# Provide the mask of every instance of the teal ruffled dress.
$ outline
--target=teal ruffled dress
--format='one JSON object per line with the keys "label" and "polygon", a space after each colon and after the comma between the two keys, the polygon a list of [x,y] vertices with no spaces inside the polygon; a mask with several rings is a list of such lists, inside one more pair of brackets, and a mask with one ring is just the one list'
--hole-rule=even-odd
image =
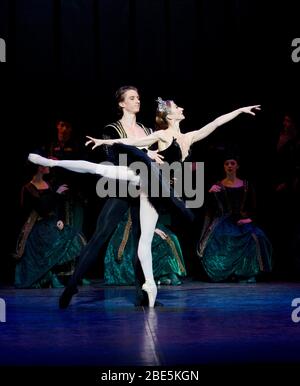
{"label": "teal ruffled dress", "polygon": [[247,224],[237,225],[238,220],[249,217],[253,220],[253,212],[255,204],[254,194],[253,190],[245,180],[243,186],[235,188],[223,186],[220,182],[221,191],[217,193],[210,193],[208,214],[205,220],[197,251],[205,271],[211,280],[215,282],[219,282],[234,279],[241,281],[245,281],[254,282],[258,274],[262,272],[270,272],[272,268],[272,247],[270,242],[264,232],[252,222]]}
{"label": "teal ruffled dress", "polygon": [[[109,285],[135,285],[135,278],[133,264],[134,255],[135,251],[133,241],[133,236],[131,230],[131,217],[128,211],[119,224],[110,241],[106,252],[104,274],[105,283]],[[175,234],[171,232],[168,228],[158,221],[156,228],[160,229],[168,235],[167,239],[163,240],[159,235],[155,233],[153,238],[152,245],[153,269],[154,277],[156,281],[165,284],[177,285],[181,284],[181,278],[186,277],[186,270],[179,241]]]}
{"label": "teal ruffled dress", "polygon": [[79,255],[82,248],[86,243],[84,236],[69,225],[65,225],[61,231],[57,226],[57,221],[61,219],[57,212],[59,196],[50,188],[48,189],[38,190],[33,184],[29,183],[23,187],[22,195],[23,209],[26,215],[26,220],[23,227],[18,241],[16,254],[17,262],[15,272],[15,287],[20,288],[39,288],[50,285],[54,275],[59,274],[71,274],[75,264],[76,258]]}

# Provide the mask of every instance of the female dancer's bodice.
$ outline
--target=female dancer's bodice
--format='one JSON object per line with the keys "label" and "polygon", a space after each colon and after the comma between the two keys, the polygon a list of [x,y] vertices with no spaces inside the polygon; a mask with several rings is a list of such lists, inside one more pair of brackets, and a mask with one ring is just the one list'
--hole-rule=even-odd
{"label": "female dancer's bodice", "polygon": [[[175,137],[173,137],[173,141],[171,143],[167,148],[163,150],[158,152],[158,153],[164,157],[163,160],[164,162],[171,163],[176,161],[181,162],[182,162],[182,160],[183,156],[181,148]],[[190,153],[189,151],[187,158],[186,156],[185,160],[189,157]]]}

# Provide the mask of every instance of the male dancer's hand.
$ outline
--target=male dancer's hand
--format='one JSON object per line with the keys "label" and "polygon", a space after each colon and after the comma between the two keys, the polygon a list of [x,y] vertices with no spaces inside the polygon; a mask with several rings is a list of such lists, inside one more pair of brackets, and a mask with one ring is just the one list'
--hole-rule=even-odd
{"label": "male dancer's hand", "polygon": [[113,143],[109,143],[109,140],[107,140],[97,139],[89,136],[85,136],[90,140],[86,141],[85,146],[87,146],[91,144],[93,144],[92,149],[93,150],[97,147],[101,146],[105,144],[108,145]]}

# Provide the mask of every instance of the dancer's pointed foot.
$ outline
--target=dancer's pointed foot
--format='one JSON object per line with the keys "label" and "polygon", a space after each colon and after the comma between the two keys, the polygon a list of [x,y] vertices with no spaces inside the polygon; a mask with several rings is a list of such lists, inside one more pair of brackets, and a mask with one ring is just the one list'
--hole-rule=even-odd
{"label": "dancer's pointed foot", "polygon": [[145,280],[147,281],[143,284],[142,289],[147,293],[149,301],[149,307],[152,308],[154,307],[157,294],[157,287],[155,281]]}
{"label": "dancer's pointed foot", "polygon": [[64,309],[67,308],[74,294],[78,293],[78,289],[73,287],[66,287],[59,299],[59,307],[60,309]]}
{"label": "dancer's pointed foot", "polygon": [[46,167],[50,167],[55,166],[54,161],[54,160],[43,157],[37,154],[31,153],[30,153],[28,157],[28,160],[33,163],[38,165]]}

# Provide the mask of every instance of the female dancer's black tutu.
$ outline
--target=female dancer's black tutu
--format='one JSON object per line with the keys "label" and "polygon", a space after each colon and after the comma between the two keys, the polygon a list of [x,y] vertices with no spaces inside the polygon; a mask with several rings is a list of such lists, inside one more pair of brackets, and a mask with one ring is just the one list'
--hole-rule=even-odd
{"label": "female dancer's black tutu", "polygon": [[[136,147],[117,143],[111,146],[116,155],[127,154],[127,165],[129,168],[132,163],[138,161],[144,163],[147,167],[148,174],[141,173],[139,174],[141,179],[141,189],[146,192],[147,192],[149,201],[159,214],[162,214],[167,212],[176,216],[180,215],[185,219],[193,222],[194,215],[190,209],[186,208],[184,200],[177,195],[172,185],[172,181],[163,174],[159,164],[154,161],[142,150]],[[176,140],[174,139],[171,145],[163,151],[158,153],[164,156],[163,161],[170,164],[175,161],[181,162],[182,156],[181,150]],[[155,184],[155,192],[159,192],[159,194],[155,196],[151,195],[151,186]]]}

